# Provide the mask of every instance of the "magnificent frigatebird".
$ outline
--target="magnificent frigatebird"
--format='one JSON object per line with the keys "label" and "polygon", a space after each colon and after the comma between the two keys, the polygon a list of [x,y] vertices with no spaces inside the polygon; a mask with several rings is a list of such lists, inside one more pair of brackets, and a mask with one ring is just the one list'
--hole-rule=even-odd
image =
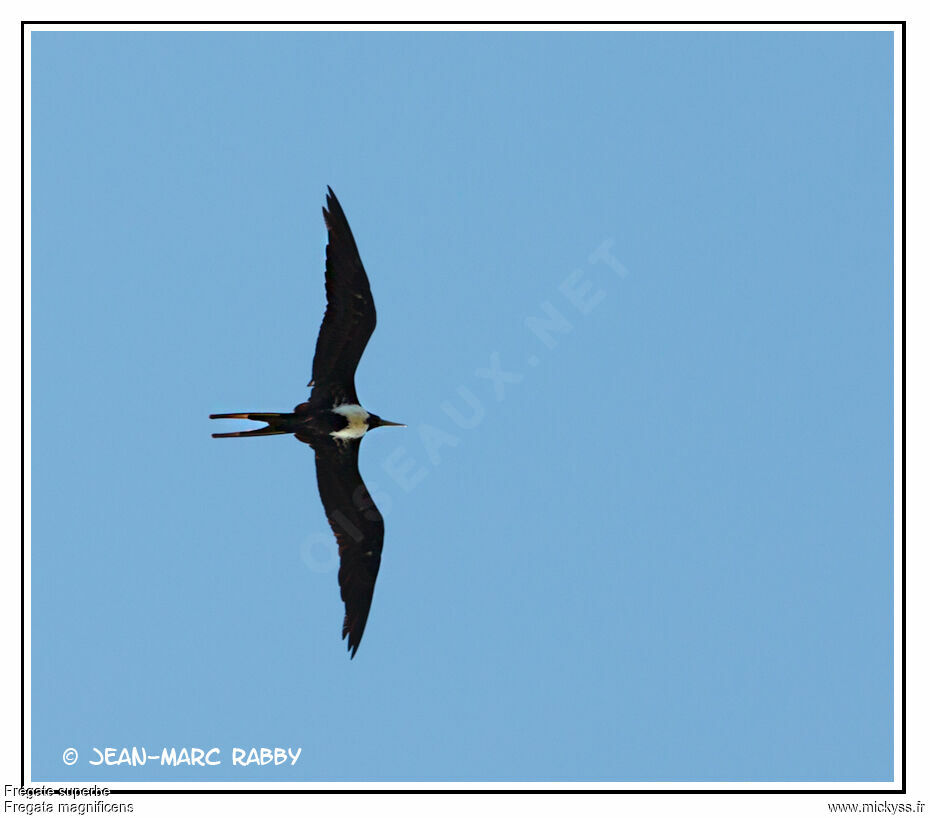
{"label": "magnificent frigatebird", "polygon": [[212,434],[216,438],[291,434],[314,449],[319,493],[330,525],[336,537],[340,559],[338,579],[345,608],[343,638],[348,637],[348,649],[354,658],[366,625],[381,559],[384,534],[383,518],[371,498],[359,472],[358,461],[360,442],[367,431],[380,426],[403,426],[368,412],[360,406],[354,381],[357,365],[375,328],[376,314],[369,283],[344,211],[330,187],[323,214],[328,233],[325,272],[327,306],[316,344],[308,400],[296,406],[292,413],[253,412],[209,415],[211,419],[239,418],[267,423],[265,427],[247,431]]}

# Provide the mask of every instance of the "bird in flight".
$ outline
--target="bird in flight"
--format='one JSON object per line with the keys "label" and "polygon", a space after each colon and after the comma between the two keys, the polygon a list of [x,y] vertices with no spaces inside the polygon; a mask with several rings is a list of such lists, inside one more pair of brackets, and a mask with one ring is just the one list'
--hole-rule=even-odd
{"label": "bird in flight", "polygon": [[260,429],[212,434],[214,438],[245,437],[291,434],[314,449],[318,487],[325,513],[337,540],[340,562],[338,578],[345,609],[343,636],[354,658],[367,623],[384,540],[384,522],[359,473],[358,458],[361,439],[369,431],[380,426],[403,426],[367,412],[359,403],[354,381],[357,365],[376,326],[376,313],[369,282],[346,216],[330,187],[323,214],[328,233],[325,272],[327,305],[318,338],[312,367],[311,395],[290,413],[253,412],[209,415],[211,419],[246,419],[268,424]]}

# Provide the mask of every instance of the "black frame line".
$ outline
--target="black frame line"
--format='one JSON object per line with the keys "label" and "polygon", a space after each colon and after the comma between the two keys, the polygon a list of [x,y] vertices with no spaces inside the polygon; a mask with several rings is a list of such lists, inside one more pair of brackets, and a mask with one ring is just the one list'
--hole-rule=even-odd
{"label": "black frame line", "polygon": [[[613,21],[515,21],[521,25],[817,25],[901,26],[901,471],[902,586],[901,585],[902,625],[901,625],[901,786],[897,789],[316,789],[275,788],[275,789],[245,788],[194,789],[108,789],[112,795],[295,795],[353,794],[906,795],[906,20],[613,20]],[[25,787],[25,39],[29,25],[503,25],[514,21],[222,21],[223,20],[139,21],[139,20],[21,20],[21,601],[20,601],[21,703],[20,703],[20,786]]]}

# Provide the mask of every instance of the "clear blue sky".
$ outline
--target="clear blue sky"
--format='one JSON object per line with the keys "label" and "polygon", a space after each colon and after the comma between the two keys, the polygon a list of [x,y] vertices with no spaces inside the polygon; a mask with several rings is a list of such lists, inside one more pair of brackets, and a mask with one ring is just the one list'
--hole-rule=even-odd
{"label": "clear blue sky", "polygon": [[[32,307],[33,313],[32,768],[35,779],[190,780],[890,780],[892,761],[892,34],[400,34],[40,33],[32,35]],[[304,398],[324,303],[322,203],[328,183],[344,204],[370,277],[381,321],[358,372],[359,395],[370,410],[410,427],[375,431],[362,445],[362,470],[386,517],[386,542],[371,617],[355,661],[345,654],[334,545],[318,498],[311,450],[289,437],[213,441],[209,412],[288,410]],[[203,770],[88,766],[92,746],[221,746],[224,765]],[[231,746],[302,746],[296,767],[232,769]],[[73,768],[60,760],[69,745],[81,753]]]}

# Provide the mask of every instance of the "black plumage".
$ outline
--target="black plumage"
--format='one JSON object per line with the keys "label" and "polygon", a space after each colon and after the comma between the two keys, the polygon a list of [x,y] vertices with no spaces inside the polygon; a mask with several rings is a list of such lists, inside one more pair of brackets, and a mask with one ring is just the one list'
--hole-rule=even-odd
{"label": "black plumage", "polygon": [[345,607],[343,635],[354,658],[367,622],[380,564],[384,537],[384,520],[371,498],[359,471],[358,456],[362,436],[374,427],[403,425],[387,421],[360,408],[355,386],[355,371],[377,322],[370,285],[344,211],[330,187],[323,213],[328,232],[325,275],[327,306],[318,337],[313,363],[310,398],[289,413],[253,413],[213,414],[210,418],[242,418],[265,422],[267,426],[257,430],[214,434],[213,437],[248,437],[290,433],[314,449],[319,493],[330,525],[336,537],[340,557],[339,584]]}
{"label": "black plumage", "polygon": [[325,275],[327,305],[317,341],[310,384],[314,389],[309,400],[312,407],[343,403],[358,404],[354,383],[355,371],[376,325],[376,313],[369,282],[345,214],[332,189],[328,188],[329,192],[323,214],[328,232]]}
{"label": "black plumage", "polygon": [[371,499],[358,468],[359,438],[344,445],[324,444],[315,446],[316,469],[319,492],[328,520],[337,540],[340,558],[339,585],[345,609],[342,637],[348,639],[348,647],[354,657],[366,625],[372,601],[375,583],[380,566],[384,535],[384,522],[379,510]]}

